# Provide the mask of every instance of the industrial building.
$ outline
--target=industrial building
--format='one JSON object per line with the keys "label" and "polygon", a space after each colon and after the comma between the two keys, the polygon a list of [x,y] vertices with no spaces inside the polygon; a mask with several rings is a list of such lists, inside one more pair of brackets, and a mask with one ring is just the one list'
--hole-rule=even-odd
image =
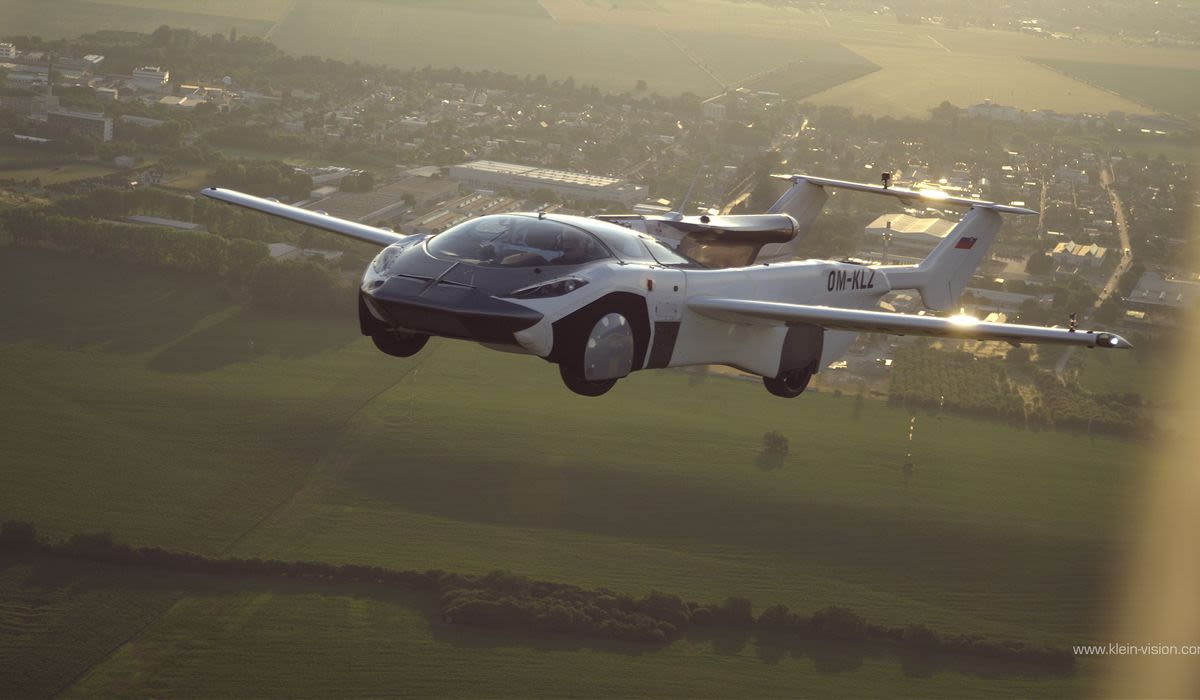
{"label": "industrial building", "polygon": [[920,218],[905,214],[886,214],[877,218],[866,227],[865,232],[864,250],[882,254],[886,253],[889,258],[900,258],[923,259],[931,252],[954,227],[955,223],[938,218]]}
{"label": "industrial building", "polygon": [[1106,248],[1093,244],[1084,245],[1069,241],[1058,243],[1054,248],[1051,254],[1056,266],[1071,270],[1099,268],[1103,263],[1107,252]]}
{"label": "industrial building", "polygon": [[106,117],[101,113],[78,112],[63,110],[54,110],[47,113],[47,124],[54,133],[63,134],[75,131],[94,137],[103,142],[111,141],[113,136],[113,126],[112,119]]}
{"label": "industrial building", "polygon": [[448,175],[451,179],[484,189],[506,189],[529,192],[541,189],[547,189],[565,198],[598,201],[611,201],[630,206],[645,199],[648,188],[616,178],[492,161],[480,160],[450,167]]}
{"label": "industrial building", "polygon": [[167,92],[171,72],[159,66],[144,66],[134,70],[130,82],[130,86],[136,89],[155,92]]}
{"label": "industrial building", "polygon": [[338,192],[308,204],[307,208],[324,211],[331,215],[373,225],[380,223],[392,224],[410,212],[410,206],[405,200],[411,201],[413,207],[420,208],[454,197],[459,192],[457,183],[442,179],[422,178],[406,178],[380,187],[368,192]]}

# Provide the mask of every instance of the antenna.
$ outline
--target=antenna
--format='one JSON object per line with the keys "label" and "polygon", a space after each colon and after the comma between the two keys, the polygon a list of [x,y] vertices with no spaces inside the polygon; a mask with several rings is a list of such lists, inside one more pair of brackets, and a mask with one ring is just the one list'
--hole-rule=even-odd
{"label": "antenna", "polygon": [[691,198],[693,190],[699,178],[702,171],[706,168],[706,164],[701,164],[694,175],[686,193],[675,213],[681,218],[684,214],[687,204]]}

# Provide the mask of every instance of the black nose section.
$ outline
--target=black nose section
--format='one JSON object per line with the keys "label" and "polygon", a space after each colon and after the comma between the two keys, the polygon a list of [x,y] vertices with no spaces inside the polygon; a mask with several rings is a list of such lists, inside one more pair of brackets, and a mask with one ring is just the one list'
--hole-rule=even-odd
{"label": "black nose section", "polygon": [[514,344],[513,333],[531,327],[542,319],[542,314],[521,305],[501,300],[481,292],[475,287],[457,283],[399,276],[388,279],[382,286],[362,293],[364,303],[376,314],[384,317],[397,327],[430,334],[481,342]]}

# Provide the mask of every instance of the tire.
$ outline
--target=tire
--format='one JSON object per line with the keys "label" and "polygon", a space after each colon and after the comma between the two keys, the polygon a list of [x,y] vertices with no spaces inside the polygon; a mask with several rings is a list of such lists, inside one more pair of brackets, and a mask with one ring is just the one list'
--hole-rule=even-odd
{"label": "tire", "polygon": [[429,339],[429,335],[390,332],[371,334],[372,340],[379,350],[394,357],[406,358],[415,355],[425,346]]}
{"label": "tire", "polygon": [[560,364],[560,375],[567,388],[578,395],[593,397],[600,396],[606,393],[616,384],[617,380],[613,379],[594,381],[587,380],[582,375],[569,368],[564,364]]}
{"label": "tire", "polygon": [[763,377],[763,383],[768,392],[773,395],[785,398],[794,398],[800,396],[806,389],[813,375],[811,368],[801,370],[791,370],[783,373],[775,378]]}

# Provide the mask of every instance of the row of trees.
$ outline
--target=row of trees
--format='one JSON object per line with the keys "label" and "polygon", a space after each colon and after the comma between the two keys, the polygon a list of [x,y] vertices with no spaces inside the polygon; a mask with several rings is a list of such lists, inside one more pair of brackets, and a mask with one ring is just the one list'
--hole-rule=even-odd
{"label": "row of trees", "polygon": [[[1111,396],[1091,394],[1072,383],[1064,384],[1053,372],[1037,369],[1029,360],[1029,352],[1020,347],[1009,352],[1009,359],[977,358],[970,353],[940,351],[914,346],[897,349],[889,390],[889,404],[949,410],[975,416],[997,418],[1039,426],[1084,430],[1097,430],[1119,435],[1136,435],[1145,432],[1146,421],[1137,396]],[[1029,406],[1008,379],[1010,367],[1032,375],[1036,395]]]}
{"label": "row of trees", "polygon": [[870,624],[846,608],[830,607],[808,615],[793,612],[783,605],[770,606],[755,618],[750,600],[734,597],[714,606],[684,601],[675,595],[654,591],[639,599],[603,588],[591,590],[567,584],[536,581],[500,570],[481,576],[432,571],[400,571],[371,566],[233,558],[211,558],[154,547],[135,548],[114,541],[110,534],[78,535],[54,544],[39,537],[31,523],[11,521],[0,524],[0,553],[41,553],[126,566],[148,567],[191,573],[232,576],[270,576],[352,583],[366,583],[439,593],[442,616],[448,623],[571,634],[661,644],[706,628],[889,643],[905,649],[975,654],[1061,670],[1073,669],[1074,657],[1069,651],[1031,647],[1019,642],[995,642],[976,635],[943,636],[922,625],[891,627]]}
{"label": "row of trees", "polygon": [[269,257],[265,244],[244,239],[227,239],[209,232],[180,230],[107,221],[78,219],[26,209],[18,209],[4,214],[4,222],[14,245],[27,248],[37,248],[83,255],[90,257],[206,274],[228,276],[239,281],[248,281],[256,267]]}
{"label": "row of trees", "polygon": [[5,212],[2,221],[13,245],[86,256],[93,258],[226,277],[245,291],[256,306],[281,311],[345,311],[349,293],[339,281],[335,272],[311,260],[278,261],[271,258],[265,243],[241,238],[228,238],[204,231],[192,231],[68,217],[35,209],[25,208]]}
{"label": "row of trees", "polygon": [[1146,428],[1145,415],[1138,405],[1141,401],[1136,395],[1124,396],[1097,395],[1086,392],[1074,383],[1063,384],[1053,372],[1042,371],[1035,377],[1035,385],[1038,390],[1038,400],[1030,412],[1030,420],[1041,422],[1057,427],[1101,432],[1129,436],[1143,434]]}
{"label": "row of trees", "polygon": [[1010,383],[1003,362],[995,358],[978,358],[967,352],[941,352],[918,346],[905,346],[896,350],[891,376],[889,391],[889,403],[915,407],[944,408],[971,415],[1001,418],[1014,421],[1023,421],[1025,417],[1024,401]]}

